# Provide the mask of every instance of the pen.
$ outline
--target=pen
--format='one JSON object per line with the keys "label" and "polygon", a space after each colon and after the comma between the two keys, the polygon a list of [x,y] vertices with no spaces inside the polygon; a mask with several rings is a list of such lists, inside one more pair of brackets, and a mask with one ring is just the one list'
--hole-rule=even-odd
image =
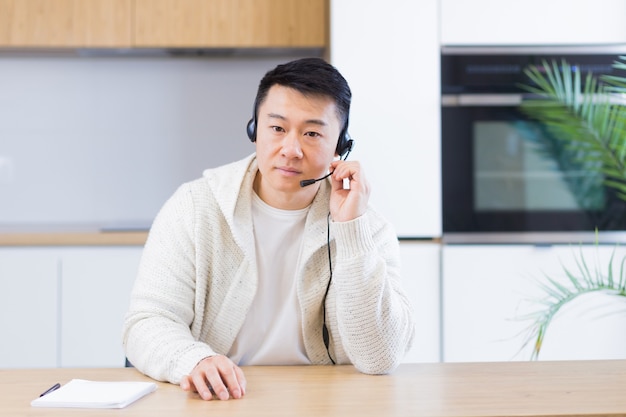
{"label": "pen", "polygon": [[40,397],[45,396],[45,395],[50,393],[56,390],[61,387],[60,383],[57,383],[55,384],[40,395]]}

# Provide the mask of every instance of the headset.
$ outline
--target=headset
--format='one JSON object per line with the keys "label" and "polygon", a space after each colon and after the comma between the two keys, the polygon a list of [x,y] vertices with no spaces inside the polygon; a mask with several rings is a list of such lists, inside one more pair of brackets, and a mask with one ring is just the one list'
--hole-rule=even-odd
{"label": "headset", "polygon": [[[340,134],[337,145],[336,152],[340,157],[347,156],[348,153],[352,151],[354,144],[354,140],[350,136],[347,131],[348,125],[347,119],[345,125]],[[251,142],[256,142],[256,133],[257,128],[256,115],[256,104],[255,109],[252,117],[247,124],[246,129],[247,135]]]}

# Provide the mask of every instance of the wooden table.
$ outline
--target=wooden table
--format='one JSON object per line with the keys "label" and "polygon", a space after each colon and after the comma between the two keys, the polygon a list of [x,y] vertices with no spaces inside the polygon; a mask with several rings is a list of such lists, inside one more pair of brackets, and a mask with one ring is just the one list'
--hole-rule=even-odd
{"label": "wooden table", "polygon": [[160,382],[156,391],[121,410],[52,409],[32,408],[29,402],[56,382],[65,383],[73,378],[97,380],[149,380],[134,369],[49,369],[0,371],[0,416],[123,416],[306,416],[324,417],[329,416],[538,416],[626,416],[626,361],[533,362],[408,364],[402,365],[391,374],[382,376],[363,375],[349,366],[243,367],[248,381],[246,396],[242,399],[225,401],[201,401],[197,395],[184,392],[177,386]]}

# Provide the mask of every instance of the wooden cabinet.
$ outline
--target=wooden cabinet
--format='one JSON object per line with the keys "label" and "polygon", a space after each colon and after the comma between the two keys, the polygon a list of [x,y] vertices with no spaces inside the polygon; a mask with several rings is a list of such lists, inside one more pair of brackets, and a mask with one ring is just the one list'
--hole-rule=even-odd
{"label": "wooden cabinet", "polygon": [[327,0],[135,0],[135,33],[134,45],[140,47],[245,47],[249,48],[262,47],[322,47],[326,46],[327,30]]}
{"label": "wooden cabinet", "polygon": [[0,0],[0,47],[31,48],[71,48],[75,47],[94,48],[160,47],[213,48],[267,48],[310,47],[321,48],[326,46],[328,34],[328,0]]}
{"label": "wooden cabinet", "polygon": [[128,47],[131,43],[131,0],[0,0],[0,46],[45,48],[54,47]]}

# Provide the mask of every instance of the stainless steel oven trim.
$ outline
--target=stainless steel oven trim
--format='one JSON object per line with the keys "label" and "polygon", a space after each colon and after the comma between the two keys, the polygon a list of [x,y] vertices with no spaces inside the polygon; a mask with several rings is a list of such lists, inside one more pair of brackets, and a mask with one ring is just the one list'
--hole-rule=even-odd
{"label": "stainless steel oven trim", "polygon": [[524,97],[520,94],[466,94],[450,95],[441,95],[441,105],[444,107],[478,106],[520,106]]}
{"label": "stainless steel oven trim", "polygon": [[[442,107],[455,107],[488,106],[519,106],[525,98],[530,97],[522,94],[488,94],[479,93],[475,94],[445,94],[441,96],[441,103]],[[626,96],[619,94],[611,94],[609,97],[610,102],[616,104],[626,104]],[[606,96],[597,96],[602,99]],[[582,96],[578,99],[582,101]]]}
{"label": "stainless steel oven trim", "polygon": [[594,232],[496,232],[444,233],[442,237],[442,243],[447,244],[538,244],[542,245],[551,244],[611,244],[626,243],[626,231],[601,231],[597,233]]}
{"label": "stainless steel oven trim", "polygon": [[588,45],[547,45],[491,46],[445,46],[441,47],[441,54],[448,55],[462,54],[469,55],[498,54],[506,55],[507,54],[601,54],[626,54],[626,44],[620,43],[616,44]]}

